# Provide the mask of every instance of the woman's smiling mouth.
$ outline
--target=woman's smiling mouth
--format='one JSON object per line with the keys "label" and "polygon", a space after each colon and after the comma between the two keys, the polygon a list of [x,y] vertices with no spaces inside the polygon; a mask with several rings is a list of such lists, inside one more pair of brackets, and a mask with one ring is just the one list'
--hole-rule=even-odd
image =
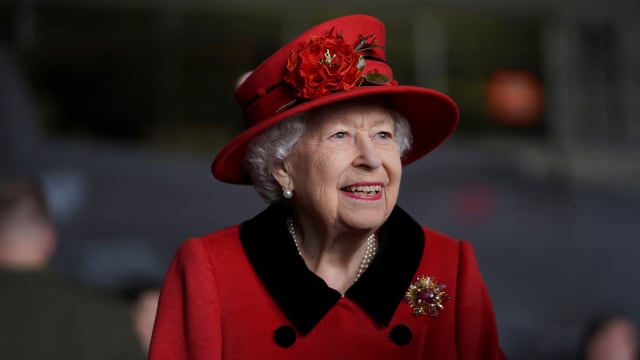
{"label": "woman's smiling mouth", "polygon": [[350,197],[360,199],[372,200],[376,200],[380,198],[382,194],[383,185],[379,183],[369,183],[365,184],[354,184],[341,188],[341,191]]}

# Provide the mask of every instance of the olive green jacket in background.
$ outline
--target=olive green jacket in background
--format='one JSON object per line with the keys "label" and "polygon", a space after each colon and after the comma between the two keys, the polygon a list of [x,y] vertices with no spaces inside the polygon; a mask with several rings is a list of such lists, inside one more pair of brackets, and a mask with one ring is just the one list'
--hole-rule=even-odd
{"label": "olive green jacket in background", "polygon": [[74,285],[50,272],[5,270],[0,268],[0,359],[7,360],[76,360],[142,360],[146,358],[139,342],[134,334],[127,303],[119,298],[111,297]]}

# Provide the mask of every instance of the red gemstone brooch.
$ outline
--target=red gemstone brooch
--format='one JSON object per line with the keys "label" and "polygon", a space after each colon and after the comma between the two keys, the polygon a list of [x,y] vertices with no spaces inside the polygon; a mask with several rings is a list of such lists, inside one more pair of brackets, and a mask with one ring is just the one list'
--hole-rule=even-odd
{"label": "red gemstone brooch", "polygon": [[444,290],[446,285],[437,283],[434,278],[426,276],[419,276],[409,287],[409,288],[405,294],[404,300],[410,305],[414,316],[418,316],[426,314],[434,318],[438,316],[440,312],[444,307],[442,303],[450,298]]}

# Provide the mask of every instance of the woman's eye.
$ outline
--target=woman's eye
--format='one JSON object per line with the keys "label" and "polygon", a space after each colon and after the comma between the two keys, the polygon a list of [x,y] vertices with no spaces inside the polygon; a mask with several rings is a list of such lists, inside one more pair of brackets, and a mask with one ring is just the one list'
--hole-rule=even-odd
{"label": "woman's eye", "polygon": [[345,133],[347,132],[339,131],[341,132],[336,132],[333,136],[334,138],[341,139],[345,138],[347,134]]}
{"label": "woman's eye", "polygon": [[378,133],[378,138],[383,139],[390,139],[392,138],[392,134],[391,133],[386,131],[383,131]]}

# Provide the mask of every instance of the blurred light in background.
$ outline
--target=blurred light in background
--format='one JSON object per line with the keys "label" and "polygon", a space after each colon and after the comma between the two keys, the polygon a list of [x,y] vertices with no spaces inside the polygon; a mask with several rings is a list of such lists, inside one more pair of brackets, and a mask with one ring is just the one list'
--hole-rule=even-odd
{"label": "blurred light in background", "polygon": [[543,106],[543,97],[542,90],[539,79],[531,72],[524,70],[497,70],[490,75],[487,86],[487,108],[490,116],[494,119],[506,125],[515,126],[531,126],[541,121]]}

